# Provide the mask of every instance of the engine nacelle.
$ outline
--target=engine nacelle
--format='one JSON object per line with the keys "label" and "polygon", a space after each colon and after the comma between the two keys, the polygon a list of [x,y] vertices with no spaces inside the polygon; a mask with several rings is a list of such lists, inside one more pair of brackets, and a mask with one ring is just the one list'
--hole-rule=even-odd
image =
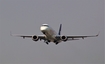
{"label": "engine nacelle", "polygon": [[34,41],[38,41],[39,39],[39,37],[35,35],[32,37],[33,42]]}
{"label": "engine nacelle", "polygon": [[67,36],[61,36],[61,38],[60,36],[61,40],[66,41],[68,40]]}

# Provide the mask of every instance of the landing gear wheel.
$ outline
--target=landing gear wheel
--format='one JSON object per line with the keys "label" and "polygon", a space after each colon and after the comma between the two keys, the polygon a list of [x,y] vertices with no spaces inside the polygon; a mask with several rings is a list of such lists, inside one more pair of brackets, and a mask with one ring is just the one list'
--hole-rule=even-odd
{"label": "landing gear wheel", "polygon": [[49,42],[47,41],[44,41],[48,46]]}
{"label": "landing gear wheel", "polygon": [[54,43],[57,45],[59,42]]}
{"label": "landing gear wheel", "polygon": [[46,42],[47,45],[50,43]]}

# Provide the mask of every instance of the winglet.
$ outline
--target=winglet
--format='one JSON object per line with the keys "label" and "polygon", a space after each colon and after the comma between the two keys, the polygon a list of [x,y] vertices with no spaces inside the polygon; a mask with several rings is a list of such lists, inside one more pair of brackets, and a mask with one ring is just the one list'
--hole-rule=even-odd
{"label": "winglet", "polygon": [[100,30],[97,35],[95,36],[98,36],[100,32]]}

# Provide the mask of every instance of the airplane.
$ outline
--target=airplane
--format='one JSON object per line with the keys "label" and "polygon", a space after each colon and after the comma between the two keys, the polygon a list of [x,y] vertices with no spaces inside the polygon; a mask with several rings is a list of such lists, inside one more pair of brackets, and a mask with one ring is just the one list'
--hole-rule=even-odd
{"label": "airplane", "polygon": [[42,24],[40,28],[41,32],[45,35],[23,35],[9,34],[12,36],[22,37],[23,39],[26,38],[32,38],[33,41],[36,41],[41,40],[39,41],[44,40],[45,43],[48,44],[51,42],[55,43],[56,45],[61,42],[63,41],[63,42],[75,40],[79,40],[81,37],[83,39],[87,37],[96,37],[100,34],[98,33],[97,35],[85,36],[75,36],[65,35],[61,35],[61,31],[62,25],[61,23],[59,29],[58,34],[47,24]]}

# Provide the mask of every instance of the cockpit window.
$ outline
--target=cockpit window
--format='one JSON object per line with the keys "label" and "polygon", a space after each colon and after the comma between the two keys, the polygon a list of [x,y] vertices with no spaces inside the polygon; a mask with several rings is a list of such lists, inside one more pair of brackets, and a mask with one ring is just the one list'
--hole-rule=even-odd
{"label": "cockpit window", "polygon": [[44,24],[41,26],[48,26],[48,24]]}

